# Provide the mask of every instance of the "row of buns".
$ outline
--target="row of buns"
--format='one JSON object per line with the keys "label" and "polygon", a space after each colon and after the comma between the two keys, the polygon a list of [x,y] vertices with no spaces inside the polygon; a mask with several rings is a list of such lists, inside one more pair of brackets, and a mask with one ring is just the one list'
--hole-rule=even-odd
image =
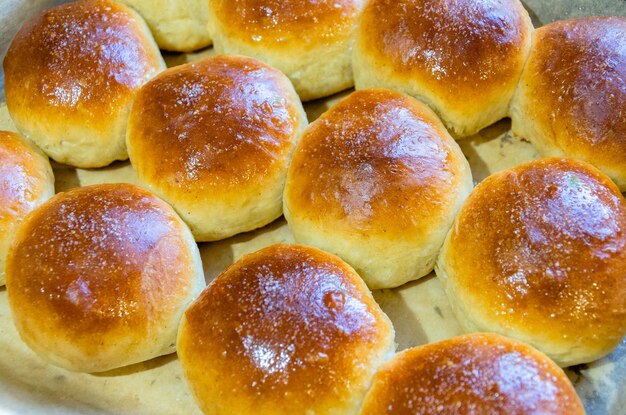
{"label": "row of buns", "polygon": [[[36,203],[21,211],[26,220],[15,219],[6,268],[11,315],[23,340],[46,361],[70,370],[90,372],[105,371],[177,351],[186,377],[199,405],[207,413],[273,414],[314,413],[413,413],[415,404],[425,411],[452,413],[460,411],[577,414],[585,412],[564,372],[544,354],[529,346],[492,334],[467,335],[395,354],[394,329],[357,272],[338,257],[315,248],[299,245],[274,245],[239,259],[206,288],[198,248],[187,226],[169,205],[145,190],[130,184],[104,184],[79,188],[50,197],[51,173],[45,158],[33,148],[15,134],[2,133],[3,160],[16,159],[2,172],[1,179],[15,186],[16,194],[3,194],[3,211],[7,201],[36,196]],[[577,190],[586,183],[604,202],[623,203],[614,185],[604,175],[585,163],[559,159],[543,159],[488,178],[481,186],[489,188],[514,175],[547,176],[557,192],[584,199]],[[606,334],[580,320],[574,328],[558,324],[545,334],[557,335],[556,331],[586,329],[604,341],[620,329],[615,319],[605,322]],[[489,215],[493,210],[474,202],[465,204],[457,221],[465,221],[466,209]],[[567,222],[573,218],[557,216],[564,232],[598,231]],[[447,242],[439,262],[455,267],[456,262],[446,256],[459,253]],[[496,289],[480,287],[485,300],[497,295]],[[451,300],[460,304],[473,294],[461,294]],[[604,280],[579,282],[597,285],[604,291]],[[602,291],[602,299],[615,298],[619,294]],[[469,200],[485,196],[475,190]],[[485,226],[472,217],[471,226]],[[445,279],[463,279],[449,272]],[[542,192],[537,180],[529,185]],[[537,297],[543,308],[551,304]],[[581,208],[575,203],[561,209]],[[517,320],[528,330],[527,321]],[[514,187],[510,195],[520,196]],[[459,239],[453,231],[448,238]]]}
{"label": "row of buns", "polygon": [[[601,18],[558,23],[536,30],[527,67],[491,85],[502,94],[496,99],[483,82],[504,67],[502,55],[482,56],[479,38],[463,44],[462,22],[476,30],[491,27],[496,40],[512,45],[505,29],[518,20],[523,44],[531,45],[527,15],[517,2],[473,2],[474,7],[453,6],[443,14],[435,5],[370,1],[360,21],[367,24],[367,10],[382,18],[368,35],[382,37],[366,45],[402,45],[403,49],[377,51],[366,59],[390,58],[372,65],[370,80],[393,69],[404,76],[386,75],[372,84],[401,90],[367,88],[353,93],[309,125],[293,82],[280,71],[254,58],[224,55],[166,70],[159,52],[141,18],[130,9],[106,0],[86,0],[54,8],[23,26],[5,60],[7,104],[18,129],[54,159],[75,165],[106,164],[127,152],[139,179],[151,192],[129,185],[100,185],[52,196],[53,176],[42,152],[14,133],[2,133],[3,209],[10,213],[1,247],[9,250],[6,268],[9,297],[18,332],[31,348],[55,364],[78,371],[103,371],[175,351],[177,342],[183,368],[198,400],[207,413],[292,413],[306,409],[323,413],[356,413],[373,378],[374,386],[365,400],[364,413],[419,402],[448,410],[474,404],[498,411],[583,413],[579,402],[563,373],[541,353],[497,336],[471,336],[397,356],[374,377],[379,366],[393,354],[393,329],[368,290],[394,287],[436,271],[465,330],[494,332],[529,343],[563,366],[595,360],[611,351],[626,333],[625,248],[626,202],[611,179],[588,163],[562,158],[538,160],[492,176],[474,189],[468,162],[446,127],[463,136],[435,100],[393,82],[404,78],[412,86],[420,76],[410,73],[423,59],[435,81],[458,76],[457,82],[446,81],[448,98],[478,104],[480,100],[465,87],[486,93],[504,113],[485,123],[506,115],[513,94],[513,128],[528,128],[544,140],[544,133],[594,132],[594,157],[604,145],[614,153],[618,133],[625,125],[621,110],[624,50],[623,18]],[[218,240],[268,224],[284,212],[296,240],[337,255],[302,246],[276,246],[246,257],[228,269],[191,304],[205,285],[196,241]],[[402,364],[414,354],[437,361],[457,358],[457,342],[466,355],[480,355],[476,370],[494,374],[492,383],[469,379],[462,373],[447,373],[456,382],[432,381],[437,362],[420,375]],[[406,44],[436,18],[449,18],[435,37],[443,55],[433,55],[427,40],[411,49]],[[516,373],[531,395],[521,398],[503,378]],[[611,55],[603,64],[583,58],[588,44]],[[265,31],[281,20],[268,10],[255,9]],[[245,15],[246,2],[222,3],[225,12]],[[454,47],[459,61],[445,66],[445,47]],[[416,375],[431,379],[423,389],[411,388]],[[550,105],[537,100],[543,89],[554,94]],[[596,99],[605,89],[612,92],[599,109]],[[457,120],[475,125],[465,108]],[[477,60],[479,64],[466,74],[460,69]],[[549,53],[566,44],[564,56]],[[280,13],[298,13],[298,8],[284,7]],[[547,398],[540,389],[559,390]],[[407,387],[389,390],[390,381]]]}
{"label": "row of buns", "polygon": [[[160,33],[151,15],[163,12],[159,21],[186,28],[186,13],[208,21],[216,52],[255,57],[287,75],[302,101],[323,97],[355,85],[357,89],[380,87],[402,91],[431,106],[455,138],[468,136],[507,116],[512,116],[514,133],[532,142],[544,156],[573,157],[592,163],[609,175],[623,191],[626,187],[624,157],[626,121],[623,109],[626,99],[624,88],[626,47],[623,35],[626,23],[622,17],[586,18],[552,23],[535,30],[520,0],[442,2],[438,0],[277,2],[273,0],[199,2],[203,11],[191,13],[194,6],[181,2],[170,3],[171,12],[159,3],[139,1],[128,2],[147,17],[155,34]],[[166,68],[155,42],[143,19],[130,8],[109,1],[93,0],[59,6],[26,23],[16,36],[4,62],[8,108],[20,132],[40,146],[53,160],[79,167],[100,167],[128,157],[125,141],[129,109],[140,87]]]}
{"label": "row of buns", "polygon": [[[246,413],[289,414],[311,411],[318,413],[412,413],[413,405],[445,413],[460,411],[579,414],[585,413],[566,375],[547,356],[529,346],[492,334],[468,335],[406,351],[394,356],[393,328],[357,272],[339,258],[310,246],[276,245],[242,258],[204,289],[202,266],[197,246],[187,226],[170,206],[146,190],[127,184],[94,185],[61,193],[48,200],[53,179],[45,157],[16,134],[3,133],[1,145],[6,163],[1,177],[15,192],[3,194],[3,203],[20,214],[13,219],[6,269],[11,314],[23,341],[50,363],[75,371],[100,372],[177,351],[188,382],[201,408],[207,413]],[[626,308],[623,291],[626,202],[609,178],[589,164],[569,159],[541,159],[491,176],[471,192],[456,218],[438,258],[436,271],[463,326],[469,332],[495,332],[530,343],[564,366],[597,359],[610,351],[624,336]],[[387,141],[368,151],[407,158],[417,170],[420,159],[433,168],[455,152],[428,109],[407,96],[383,89],[357,92],[319,119],[319,128],[331,128],[372,106],[382,111],[404,112],[403,125],[402,146]],[[329,162],[328,177],[318,177],[322,183],[382,167],[370,158],[370,169],[337,170],[329,154],[313,149]],[[394,125],[362,125],[379,141]],[[308,194],[321,194],[309,176],[303,174],[304,185],[294,186]],[[348,204],[356,221],[364,205],[351,199]],[[339,159],[350,165],[357,153],[338,152]],[[364,212],[375,207],[385,224],[385,210],[372,203]],[[439,146],[443,155],[439,160],[427,150]],[[299,144],[318,144],[313,133]],[[390,177],[405,166],[393,162]],[[316,220],[335,220],[331,210]],[[343,127],[348,146],[358,147]],[[22,211],[13,206],[34,198]],[[442,183],[453,184],[441,168]],[[398,196],[388,192],[382,199],[398,200]],[[331,224],[341,237],[340,224]]]}
{"label": "row of buns", "polygon": [[[469,166],[458,145],[432,110],[406,94],[380,89],[360,90],[350,95],[309,126],[302,105],[285,74],[252,58],[222,55],[163,71],[133,94],[123,96],[128,113],[126,141],[132,164],[141,182],[173,207],[190,228],[196,241],[218,240],[268,224],[284,213],[297,241],[335,253],[352,265],[372,289],[395,287],[431,273],[442,244],[473,185]],[[105,24],[116,28],[97,40],[103,43],[96,51],[123,63],[127,56],[118,49],[107,50],[108,41],[126,48],[135,38],[120,35],[142,23],[128,8],[104,1],[85,1],[57,7],[28,23],[16,39],[37,46],[41,66],[58,64],[56,42],[66,44],[71,35],[81,42],[92,33],[92,25]],[[597,341],[600,349],[591,353],[583,350],[580,358],[558,358],[565,364],[587,361],[605,353],[623,333],[619,329],[607,344]],[[78,87],[74,112],[89,111],[82,105],[97,100],[105,108],[105,95]],[[61,72],[48,71],[34,81],[34,73],[24,80],[31,90],[51,88]],[[500,274],[511,274],[510,284],[526,285],[524,263],[517,269],[517,255]],[[597,306],[590,292],[568,293],[575,298],[563,308],[582,308],[578,304]],[[42,124],[46,115],[58,117],[55,106],[47,112],[29,106],[28,117]],[[571,212],[561,215],[584,231],[597,223],[583,221]],[[141,61],[134,61],[132,66],[112,73],[117,78],[140,73]],[[52,103],[69,99],[62,88],[53,88]],[[601,208],[602,214],[621,214],[621,203]],[[557,260],[556,274],[572,271],[566,260]],[[620,276],[618,271],[608,270],[607,286]],[[593,267],[606,261],[599,255],[586,262]],[[548,245],[562,241],[551,232],[545,237]],[[516,235],[529,224],[512,222]],[[91,144],[85,146],[89,155],[102,152]],[[620,228],[610,229],[610,235],[621,241]],[[610,246],[615,241],[598,239],[594,244]],[[597,198],[587,202],[586,210],[603,201]],[[31,54],[28,47],[19,47],[15,54]],[[618,315],[622,309],[611,307],[605,312]],[[108,93],[113,87],[92,81]],[[54,29],[64,35],[47,40]],[[81,48],[78,58],[87,56],[89,48]],[[16,95],[9,89],[10,77],[7,73],[7,94]],[[589,271],[583,267],[572,272],[583,274]],[[445,262],[438,269],[442,274],[447,270]],[[63,83],[76,81],[70,77],[63,77]],[[16,61],[15,55],[9,54],[6,61]],[[569,197],[568,204],[583,203]],[[552,268],[547,268],[539,271],[541,277]],[[18,126],[23,122],[11,112]],[[86,156],[74,147],[74,155]],[[27,37],[30,30],[40,37]],[[538,245],[532,254],[545,249]],[[559,356],[559,347],[551,356]],[[68,21],[82,23],[68,26]],[[562,344],[572,345],[571,338]]]}
{"label": "row of buns", "polygon": [[143,189],[124,183],[87,186],[56,195],[29,215],[17,232],[7,263],[9,297],[13,319],[23,339],[37,353],[51,363],[74,371],[104,371],[176,350],[186,378],[201,409],[208,414],[294,414],[299,413],[344,414],[413,413],[417,408],[424,412],[530,413],[585,414],[581,403],[565,373],[544,354],[527,345],[493,334],[472,334],[395,353],[394,328],[354,269],[337,257],[316,248],[298,245],[273,245],[239,259],[205,288],[198,250],[183,222],[169,206]]}
{"label": "row of buns", "polygon": [[292,245],[274,245],[243,257],[214,280],[185,313],[178,336],[178,356],[189,384],[201,408],[206,414],[392,414],[439,413],[443,414],[476,413],[503,414],[584,414],[583,406],[563,371],[544,355],[531,347],[493,334],[473,334],[411,349],[395,354],[393,327],[355,271],[337,257],[311,247]]}
{"label": "row of buns", "polygon": [[414,413],[416,407],[425,412],[452,413],[463,412],[584,414],[584,409],[565,373],[545,355],[530,346],[492,334],[467,335],[395,354],[394,329],[355,270],[339,258],[315,248],[296,245],[274,245],[244,257],[222,273],[205,290],[199,251],[187,227],[170,206],[145,190],[129,184],[105,184],[79,188],[56,195],[29,214],[15,233],[6,268],[11,314],[23,341],[48,362],[74,371],[99,372],[141,361],[177,350],[187,380],[202,410],[210,414],[291,414],[298,413],[343,414]]}
{"label": "row of buns", "polygon": [[[131,160],[142,183],[169,203],[184,218],[196,240],[208,235],[224,237],[270,223],[281,214],[281,206],[296,241],[334,253],[353,266],[371,289],[395,287],[429,274],[434,268],[443,281],[458,317],[468,331],[497,331],[533,344],[564,366],[591,361],[608,354],[620,341],[626,330],[626,305],[621,287],[624,276],[626,204],[616,185],[608,177],[589,164],[571,159],[543,159],[491,176],[474,189],[469,166],[460,149],[431,110],[408,95],[388,90],[372,89],[354,92],[306,128],[296,145],[293,136],[302,108],[288,107],[286,99],[269,109],[272,128],[258,136],[260,130],[246,131],[246,120],[259,116],[253,110],[251,115],[229,107],[233,100],[221,102],[220,122],[213,123],[210,136],[185,136],[194,132],[194,117],[185,102],[181,113],[137,117],[157,130],[171,133],[147,134],[146,143],[132,144]],[[247,102],[254,110],[268,111],[268,107],[241,92],[249,92],[247,86],[268,89],[283,85],[278,72],[250,58],[221,56],[171,70],[174,77],[192,70],[197,76],[218,72],[238,79],[234,100]],[[7,184],[22,191],[32,185],[31,178],[6,175]],[[161,124],[158,119],[175,119],[180,116],[187,120],[185,132]],[[40,173],[35,180],[48,182],[44,190],[30,189],[26,195],[42,192],[49,197],[52,175]],[[218,133],[231,130],[234,118],[241,123],[237,141]],[[264,78],[247,84],[240,74],[244,69]],[[168,100],[158,96],[151,101],[158,111]],[[28,213],[26,209],[13,219],[12,227]],[[175,90],[181,86],[174,79],[164,83]],[[236,162],[243,160],[246,170],[237,169]],[[34,172],[50,172],[41,166]],[[35,164],[30,158],[20,163]],[[235,149],[235,161],[228,150]]]}

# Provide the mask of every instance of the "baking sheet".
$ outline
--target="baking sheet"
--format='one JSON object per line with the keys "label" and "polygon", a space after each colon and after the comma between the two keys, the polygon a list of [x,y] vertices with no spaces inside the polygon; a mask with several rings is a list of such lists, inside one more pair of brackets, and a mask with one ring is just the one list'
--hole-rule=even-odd
{"label": "baking sheet", "polygon": [[[174,354],[98,375],[73,373],[48,365],[22,343],[12,323],[5,288],[0,290],[0,414],[200,414],[182,377],[182,371]],[[438,280],[432,275],[396,289],[374,291],[374,296],[395,325],[398,350],[455,336],[461,332]],[[574,367],[567,370],[590,415],[613,414],[626,414],[626,341],[622,343],[611,355],[593,364]],[[532,145],[509,135],[510,123],[505,120],[459,143],[470,163],[476,182],[490,174],[538,157]],[[207,283],[244,254],[277,242],[294,242],[283,218],[264,228],[219,242],[200,244]],[[525,2],[536,26],[564,17],[600,14],[626,15],[626,0],[571,0],[555,1],[529,0]],[[120,162],[103,169],[93,170],[74,169],[54,164],[57,192],[84,185],[107,182],[123,182],[138,183],[129,162]],[[38,9],[59,1],[27,1],[1,0],[0,16],[0,56],[2,56],[18,24]],[[310,122],[349,92],[305,105]],[[196,53],[165,56],[169,67],[210,56],[212,49]],[[2,81],[0,89],[0,129],[15,130],[4,105]]]}

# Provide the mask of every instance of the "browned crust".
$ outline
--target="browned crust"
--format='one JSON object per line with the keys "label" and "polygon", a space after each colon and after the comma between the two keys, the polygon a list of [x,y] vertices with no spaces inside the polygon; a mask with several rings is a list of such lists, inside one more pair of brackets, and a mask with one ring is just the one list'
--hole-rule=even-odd
{"label": "browned crust", "polygon": [[98,356],[101,351],[122,344],[130,344],[131,349],[171,322],[179,307],[181,299],[189,295],[196,266],[180,221],[170,207],[146,191],[132,185],[122,184],[108,184],[84,187],[58,194],[29,215],[19,230],[7,260],[7,285],[13,317],[23,338],[49,349],[49,354],[64,353],[52,345],[72,344],[86,356]]}
{"label": "browned crust", "polygon": [[527,47],[532,29],[527,13],[518,0],[373,0],[366,5],[361,21],[360,42],[365,49],[365,53],[382,63],[383,67],[409,83],[435,96],[446,106],[454,109],[475,111],[490,102],[494,95],[515,87],[517,83],[527,55]]}
{"label": "browned crust", "polygon": [[459,214],[451,232],[444,261],[455,292],[463,296],[473,309],[502,330],[510,330],[533,338],[539,343],[589,350],[593,353],[608,351],[620,341],[626,332],[626,202],[608,177],[587,163],[566,159],[541,159],[489,177],[476,187]]}
{"label": "browned crust", "polygon": [[226,37],[239,40],[252,45],[262,45],[266,47],[285,49],[293,47],[297,45],[309,48],[316,48],[331,44],[348,37],[352,32],[359,14],[364,4],[364,0],[217,0],[211,2],[211,7],[218,20],[222,25],[221,29]]}
{"label": "browned crust", "polygon": [[374,234],[387,238],[426,237],[431,230],[430,224],[439,224],[456,206],[460,186],[465,182],[468,173],[463,167],[465,162],[455,143],[436,116],[425,106],[407,95],[383,89],[369,89],[355,92],[325,113],[307,128],[295,151],[288,174],[288,183],[285,197],[288,208],[293,214],[316,223],[333,223],[336,229],[365,236]]}
{"label": "browned crust", "polygon": [[564,372],[544,355],[529,346],[492,334],[476,334],[458,337],[448,340],[407,350],[399,354],[382,368],[375,377],[373,385],[366,398],[361,415],[379,415],[383,414],[406,415],[418,413],[429,414],[523,414],[539,413],[569,415],[584,415],[585,411],[572,385]]}
{"label": "browned crust", "polygon": [[369,294],[367,288],[354,271],[337,257],[313,248],[294,245],[274,245],[240,259],[214,280],[186,312],[179,336],[178,351],[188,380],[202,407],[209,413],[213,410],[236,413],[299,413],[305,408],[325,414],[328,408],[344,408],[358,390],[364,390],[369,375],[392,341],[391,325]]}
{"label": "browned crust", "polygon": [[0,130],[0,229],[2,233],[2,238],[10,236],[4,233],[10,230],[5,226],[11,226],[21,219],[39,203],[47,189],[52,193],[53,189],[51,184],[53,179],[51,167],[43,154],[38,153],[35,149],[26,143],[22,137],[15,133]]}
{"label": "browned crust", "polygon": [[556,148],[567,156],[577,157],[600,167],[612,176],[619,176],[626,182],[626,17],[591,17],[555,22],[540,28],[535,32],[532,51],[520,83],[521,111],[519,123],[530,123],[542,134],[538,137],[527,137],[541,148]]}
{"label": "browned crust", "polygon": [[100,131],[110,128],[111,118],[126,110],[136,90],[162,67],[161,58],[146,28],[126,6],[107,0],[86,0],[61,5],[47,10],[24,24],[13,40],[4,61],[5,82],[7,105],[12,115],[23,118],[32,113],[37,114],[37,122],[79,122],[85,129],[90,128]]}
{"label": "browned crust", "polygon": [[301,109],[296,106],[297,98],[288,81],[282,73],[254,59],[240,56],[222,55],[169,69],[152,80],[141,89],[134,104],[129,121],[128,144],[132,163],[142,180],[154,186],[173,200],[192,200],[213,199],[218,193],[222,199],[241,198],[243,190],[252,189],[256,192],[259,186],[278,180],[283,175],[301,127]]}

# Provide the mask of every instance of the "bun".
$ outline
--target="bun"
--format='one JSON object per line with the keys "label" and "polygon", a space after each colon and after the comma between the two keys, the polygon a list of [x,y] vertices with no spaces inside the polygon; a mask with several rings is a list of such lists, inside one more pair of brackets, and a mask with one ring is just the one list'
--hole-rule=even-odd
{"label": "bun", "polygon": [[515,90],[530,48],[532,25],[528,14],[519,0],[371,0],[364,10],[356,37],[353,62],[356,88],[382,87],[400,90],[423,101],[436,111],[451,132],[457,136],[468,136],[507,116],[508,107]]}
{"label": "bun", "polygon": [[54,176],[47,157],[17,134],[5,131],[0,131],[0,285],[5,285],[5,260],[11,242],[18,226],[25,217],[36,207],[54,195]]}
{"label": "bun", "polygon": [[492,331],[527,342],[545,353],[563,367],[593,361],[607,354],[618,345],[626,332],[626,232],[626,202],[610,179],[591,165],[570,159],[540,159],[491,176],[476,187],[460,211],[441,251],[436,269],[458,318],[467,331]]}
{"label": "bun", "polygon": [[284,197],[285,216],[297,241],[335,253],[354,267],[371,289],[395,287],[428,274],[432,271],[437,254],[460,206],[473,186],[470,167],[460,149],[431,110],[411,97],[390,90],[373,89],[355,92],[330,109],[308,127],[297,147],[289,170]]}
{"label": "bun", "polygon": [[626,17],[590,17],[552,23],[537,30],[533,39],[533,47],[511,107],[512,129],[514,133],[532,142],[544,156],[573,157],[593,164],[612,178],[622,191],[626,191],[626,87]]}
{"label": "bun", "polygon": [[212,33],[215,50],[220,53],[241,54],[255,57],[279,69],[290,78],[301,99],[305,101],[324,97],[353,86],[353,79],[351,63],[351,53],[354,36],[360,13],[364,6],[364,0],[222,0],[211,0],[209,4],[209,29]]}
{"label": "bun", "polygon": [[152,32],[157,43],[162,50],[189,52],[211,45],[212,41],[207,28],[208,14],[208,0],[118,0],[137,10],[145,19]]}
{"label": "bun", "polygon": [[184,373],[196,399],[205,413],[255,415],[310,413],[321,414],[356,414],[376,369],[394,352],[394,332],[391,323],[376,303],[365,285],[353,269],[336,257],[313,248],[294,245],[275,245],[243,257],[214,280],[185,313],[178,335],[178,354]]}
{"label": "bun", "polygon": [[12,315],[21,338],[38,354],[51,363],[73,371],[100,372],[150,359],[174,351],[177,328],[184,309],[197,296],[204,286],[202,266],[197,246],[186,226],[167,204],[144,190],[129,184],[109,184],[84,187],[58,194],[30,214],[19,229],[7,259],[7,287]]}
{"label": "bun", "polygon": [[418,413],[429,414],[537,414],[585,415],[585,411],[572,385],[564,372],[543,354],[528,346],[493,334],[476,334],[461,336],[433,344],[418,347],[401,352],[379,370],[365,400],[361,415],[377,415],[384,414],[405,415]]}
{"label": "bun", "polygon": [[174,207],[188,224],[198,242],[222,239],[266,225],[282,215],[282,194],[288,165],[295,144],[307,122],[303,108],[290,82],[282,73],[252,58],[222,55],[167,70],[140,90],[130,115],[127,142],[131,161],[139,178]]}
{"label": "bun", "polygon": [[78,167],[90,168],[105,166],[116,160],[126,159],[125,132],[129,108],[138,87],[166,67],[147,27],[139,15],[127,7],[108,0],[86,0],[61,5],[48,10],[24,24],[13,40],[4,61],[5,82],[7,106],[14,123],[21,133],[36,144],[55,161]]}

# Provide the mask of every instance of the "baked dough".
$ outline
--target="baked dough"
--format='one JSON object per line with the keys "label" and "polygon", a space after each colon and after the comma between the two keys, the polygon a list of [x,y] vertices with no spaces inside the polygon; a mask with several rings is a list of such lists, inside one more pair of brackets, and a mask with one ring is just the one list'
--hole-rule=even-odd
{"label": "baked dough", "polygon": [[147,191],[130,184],[103,184],[79,188],[58,194],[31,213],[19,228],[7,259],[7,288],[12,316],[21,338],[40,356],[53,364],[74,371],[98,373],[174,352],[177,329],[183,312],[205,285],[199,251],[187,227],[169,205]]}
{"label": "baked dough", "polygon": [[18,130],[37,145],[50,157],[56,161],[77,167],[92,168],[105,166],[116,160],[127,159],[125,136],[128,113],[136,92],[148,80],[166,67],[146,23],[135,11],[121,4],[107,0],[87,0],[63,4],[45,11],[24,24],[13,40],[4,61],[6,102],[10,114]]}
{"label": "baked dough", "polygon": [[548,158],[524,164],[512,169],[492,175],[479,184],[470,195],[459,213],[442,249],[435,269],[444,286],[459,321],[467,331],[492,331],[529,343],[563,366],[589,362],[603,357],[619,344],[626,332],[626,203],[618,189],[607,176],[589,164],[571,159],[552,159]]}
{"label": "baked dough", "polygon": [[433,112],[420,102],[402,93],[379,89],[356,91],[331,108],[308,127],[296,149],[288,174],[284,198],[284,213],[296,241],[332,252],[352,265],[372,289],[395,287],[429,274],[432,270],[439,250],[458,210],[473,186],[470,167],[459,147]]}

